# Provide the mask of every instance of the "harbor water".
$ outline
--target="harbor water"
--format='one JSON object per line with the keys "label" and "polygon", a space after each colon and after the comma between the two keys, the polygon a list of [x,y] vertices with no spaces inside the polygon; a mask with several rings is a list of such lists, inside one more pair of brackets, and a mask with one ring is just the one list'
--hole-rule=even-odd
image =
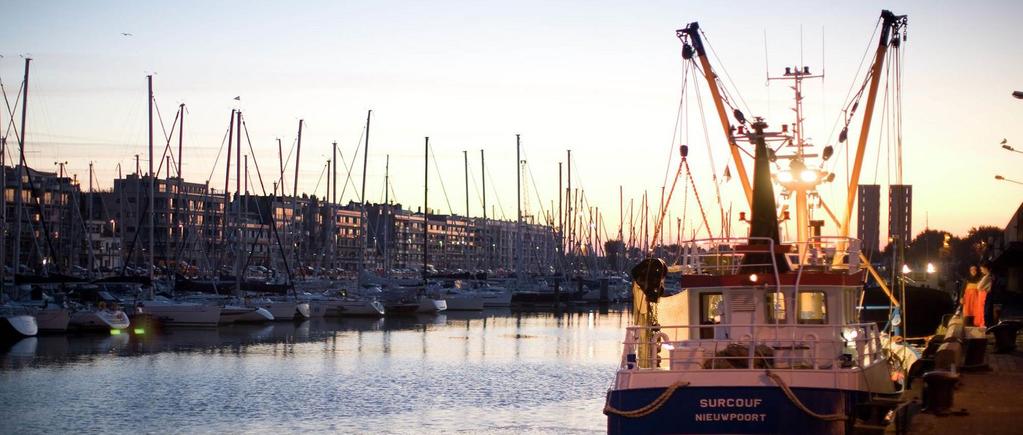
{"label": "harbor water", "polygon": [[256,325],[234,325],[205,329],[175,329],[141,334],[43,335],[0,347],[0,433],[247,433],[316,432],[365,433],[592,433],[605,431],[604,397],[620,358],[622,332],[629,321],[629,311],[620,307],[593,309],[556,315],[548,312],[513,312],[506,309],[382,319],[317,319]]}

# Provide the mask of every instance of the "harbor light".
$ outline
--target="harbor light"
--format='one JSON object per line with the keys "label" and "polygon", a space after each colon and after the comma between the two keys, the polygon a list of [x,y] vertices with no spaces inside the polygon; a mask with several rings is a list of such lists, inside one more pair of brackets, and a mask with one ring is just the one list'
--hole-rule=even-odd
{"label": "harbor light", "polygon": [[755,283],[757,282],[759,278],[757,274],[754,273],[749,275],[749,280],[750,282]]}
{"label": "harbor light", "polygon": [[936,272],[936,269],[933,263],[928,263],[926,266],[926,271],[928,274],[932,274]]}
{"label": "harbor light", "polygon": [[133,331],[135,335],[144,335],[145,333],[145,329],[143,328],[134,328]]}
{"label": "harbor light", "polygon": [[807,169],[800,172],[800,180],[806,183],[812,183],[818,180],[818,174],[812,170]]}
{"label": "harbor light", "polygon": [[904,274],[908,274],[912,272],[908,265],[907,264],[903,264],[902,269],[902,273]]}
{"label": "harbor light", "polygon": [[791,172],[787,171],[782,171],[778,173],[778,180],[782,183],[789,183],[793,181],[794,180]]}

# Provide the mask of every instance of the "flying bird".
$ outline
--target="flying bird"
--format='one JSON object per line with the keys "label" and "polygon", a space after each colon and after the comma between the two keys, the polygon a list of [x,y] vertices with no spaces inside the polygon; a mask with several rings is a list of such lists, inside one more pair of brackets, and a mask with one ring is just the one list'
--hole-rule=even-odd
{"label": "flying bird", "polygon": [[235,99],[233,100],[240,101],[240,96],[237,96],[233,98]]}
{"label": "flying bird", "polygon": [[124,36],[133,36],[133,34],[132,33],[122,32],[121,35]]}
{"label": "flying bird", "polygon": [[1007,143],[1007,139],[1005,138],[1004,137],[1000,144],[1003,145],[1005,145]]}

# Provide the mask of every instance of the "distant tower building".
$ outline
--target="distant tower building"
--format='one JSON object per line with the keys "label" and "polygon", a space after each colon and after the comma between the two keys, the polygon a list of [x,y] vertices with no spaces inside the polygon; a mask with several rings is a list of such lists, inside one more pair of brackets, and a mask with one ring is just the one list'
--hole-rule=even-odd
{"label": "distant tower building", "polygon": [[912,185],[891,185],[889,193],[889,237],[897,237],[901,240],[907,242],[912,240],[913,234],[911,229],[912,191]]}
{"label": "distant tower building", "polygon": [[880,185],[858,185],[858,217],[857,236],[862,242],[862,250],[865,252],[878,252],[880,236],[879,232],[880,224],[879,212],[880,196]]}

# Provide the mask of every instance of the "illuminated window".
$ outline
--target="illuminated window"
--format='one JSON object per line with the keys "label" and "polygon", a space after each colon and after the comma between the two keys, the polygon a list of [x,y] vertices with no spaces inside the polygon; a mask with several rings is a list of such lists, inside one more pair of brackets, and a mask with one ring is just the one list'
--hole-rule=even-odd
{"label": "illuminated window", "polygon": [[825,293],[821,291],[800,291],[798,299],[798,323],[803,324],[825,324],[828,322],[827,317],[827,306]]}
{"label": "illuminated window", "polygon": [[721,293],[702,293],[700,296],[700,318],[701,324],[716,324],[720,323],[723,309],[723,297]]}
{"label": "illuminated window", "polygon": [[782,323],[786,322],[786,302],[784,293],[778,292],[770,292],[765,294],[766,301],[765,305],[766,319],[768,323]]}

